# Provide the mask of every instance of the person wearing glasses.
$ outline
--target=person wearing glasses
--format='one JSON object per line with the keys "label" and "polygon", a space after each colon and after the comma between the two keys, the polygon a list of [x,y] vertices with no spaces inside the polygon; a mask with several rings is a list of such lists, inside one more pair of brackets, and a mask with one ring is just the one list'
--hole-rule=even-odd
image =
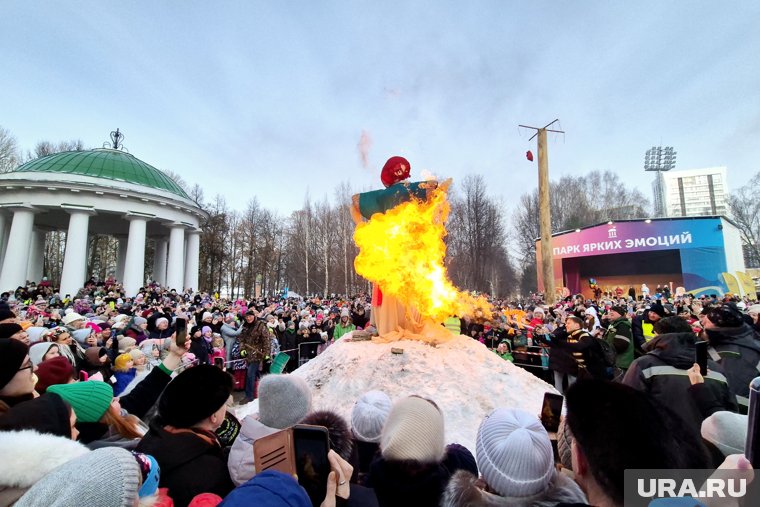
{"label": "person wearing glasses", "polygon": [[10,408],[24,401],[30,400],[37,396],[34,389],[37,380],[34,372],[36,368],[29,357],[29,346],[16,339],[0,339],[0,415]]}

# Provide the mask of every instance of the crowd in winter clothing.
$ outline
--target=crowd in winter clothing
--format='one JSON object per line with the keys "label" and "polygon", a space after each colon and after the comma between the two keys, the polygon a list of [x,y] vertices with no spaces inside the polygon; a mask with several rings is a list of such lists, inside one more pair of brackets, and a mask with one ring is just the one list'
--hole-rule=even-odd
{"label": "crowd in winter clothing", "polygon": [[[553,306],[535,300],[522,303],[494,300],[492,308],[465,319],[452,317],[445,327],[476,339],[508,361],[540,349],[559,391],[565,394],[566,412],[556,436],[545,429],[539,415],[498,406],[479,424],[474,450],[445,440],[446,419],[434,400],[413,396],[391,399],[381,391],[369,391],[356,400],[348,421],[331,410],[315,410],[312,404],[313,387],[291,371],[349,333],[373,328],[368,297],[293,299],[278,296],[226,301],[209,294],[176,293],[153,285],[128,298],[116,282],[90,283],[74,298],[59,299],[48,285],[3,294],[0,304],[0,480],[0,505],[286,505],[429,506],[528,505],[544,506],[623,505],[623,471],[629,469],[732,467],[752,473],[743,453],[749,381],[760,374],[759,305],[733,298],[651,297],[569,298]],[[291,475],[256,469],[255,442],[297,424],[323,426],[329,435],[331,473],[327,479],[325,499],[313,500]],[[258,411],[238,421],[233,412],[233,391],[244,390],[239,406],[258,398]],[[697,341],[709,342],[708,372],[702,375],[695,363]],[[176,340],[184,320],[188,340]],[[278,357],[288,361],[278,369]]]}

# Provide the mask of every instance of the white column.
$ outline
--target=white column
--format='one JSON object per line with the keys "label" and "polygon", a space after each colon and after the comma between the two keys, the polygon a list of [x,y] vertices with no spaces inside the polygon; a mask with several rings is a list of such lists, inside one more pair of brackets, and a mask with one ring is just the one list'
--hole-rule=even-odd
{"label": "white column", "polygon": [[163,286],[166,285],[167,263],[167,257],[168,243],[166,239],[161,236],[154,241],[156,242],[153,267],[153,280]]}
{"label": "white column", "polygon": [[121,237],[117,237],[118,245],[118,249],[116,270],[115,277],[118,282],[123,282],[124,278],[124,273],[126,256],[128,244],[127,238]]}
{"label": "white column", "polygon": [[29,252],[28,264],[26,278],[31,281],[38,283],[41,281],[43,275],[45,238],[46,233],[43,230],[33,229],[32,239]]}
{"label": "white column", "polygon": [[184,287],[186,289],[192,289],[198,292],[199,266],[200,240],[200,231],[192,230],[187,232],[187,242]]}
{"label": "white column", "polygon": [[145,279],[144,272],[146,234],[147,218],[139,216],[128,216],[127,218],[130,222],[128,241],[125,259],[123,285],[127,296],[132,297],[136,295],[141,287],[143,287]]}
{"label": "white column", "polygon": [[10,290],[12,291],[26,282],[27,266],[29,250],[31,245],[35,211],[30,207],[28,208],[18,208],[14,210],[4,261],[0,273],[0,292]]}
{"label": "white column", "polygon": [[2,267],[5,254],[5,250],[7,243],[7,234],[9,231],[8,220],[4,212],[0,211],[0,271]]}
{"label": "white column", "polygon": [[183,288],[184,262],[184,234],[185,226],[181,224],[173,224],[170,228],[169,248],[167,270],[167,276],[166,287],[170,289],[175,289],[180,292]]}
{"label": "white column", "polygon": [[67,209],[70,215],[61,280],[60,293],[63,298],[68,294],[73,297],[84,284],[86,280],[86,273],[89,219],[94,212],[91,210]]}

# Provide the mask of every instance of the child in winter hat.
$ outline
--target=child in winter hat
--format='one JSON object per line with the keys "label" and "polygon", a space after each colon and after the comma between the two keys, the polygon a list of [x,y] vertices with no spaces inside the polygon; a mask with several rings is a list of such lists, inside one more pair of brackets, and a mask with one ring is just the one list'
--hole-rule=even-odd
{"label": "child in winter hat", "polygon": [[116,382],[113,388],[114,396],[119,396],[134,379],[137,373],[134,367],[134,362],[130,353],[123,353],[116,357],[114,363],[113,372]]}

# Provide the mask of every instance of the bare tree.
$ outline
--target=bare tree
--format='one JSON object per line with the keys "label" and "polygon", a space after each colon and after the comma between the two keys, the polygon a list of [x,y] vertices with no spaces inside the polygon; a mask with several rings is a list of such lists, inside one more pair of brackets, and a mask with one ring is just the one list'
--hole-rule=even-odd
{"label": "bare tree", "polygon": [[85,149],[82,141],[78,139],[74,140],[62,141],[56,144],[49,141],[44,140],[37,143],[34,150],[34,156],[30,156],[30,158],[38,158],[61,152],[72,151],[82,151]]}
{"label": "bare tree", "polygon": [[6,129],[0,126],[0,173],[4,173],[9,172],[16,168],[20,161],[19,151],[15,137]]}
{"label": "bare tree", "polygon": [[480,175],[468,175],[461,183],[461,195],[453,194],[451,200],[452,207],[448,225],[448,250],[447,261],[450,275],[455,284],[463,288],[498,295],[507,295],[515,292],[516,279],[506,247],[506,226],[504,220],[504,213],[500,203],[488,195],[488,189],[484,178]]}
{"label": "bare tree", "polygon": [[[558,181],[550,183],[550,204],[552,212],[552,233],[593,225],[610,220],[645,218],[650,204],[638,189],[627,187],[615,173],[594,171],[584,176],[563,176]],[[535,189],[532,193],[522,195],[513,216],[513,228],[512,241],[523,272],[521,279],[521,290],[523,294],[536,289],[535,242],[540,235],[538,207],[538,193]]]}
{"label": "bare tree", "polygon": [[171,179],[187,193],[190,191],[190,187],[187,182],[183,179],[181,175],[173,171],[164,169],[162,171],[165,175]]}
{"label": "bare tree", "polygon": [[744,243],[745,261],[747,267],[760,267],[760,171],[754,175],[750,181],[729,196],[728,205],[732,219],[738,225]]}

